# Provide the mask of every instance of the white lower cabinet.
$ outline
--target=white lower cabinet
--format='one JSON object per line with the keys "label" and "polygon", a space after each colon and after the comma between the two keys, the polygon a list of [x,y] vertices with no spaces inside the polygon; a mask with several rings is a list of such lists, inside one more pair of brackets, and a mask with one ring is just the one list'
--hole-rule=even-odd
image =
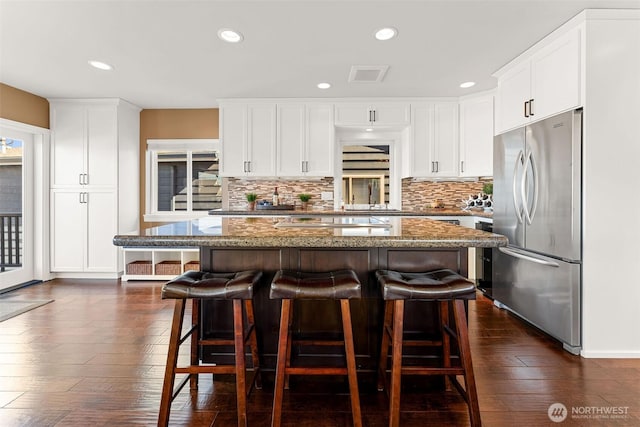
{"label": "white lower cabinet", "polygon": [[125,273],[121,278],[122,281],[134,280],[170,280],[183,273],[189,270],[199,270],[200,266],[199,261],[199,248],[153,248],[125,247],[123,250],[123,262],[125,266]]}
{"label": "white lower cabinet", "polygon": [[52,240],[51,271],[60,272],[116,273],[118,269],[118,248],[113,245],[112,240],[115,233],[118,215],[116,195],[115,191],[79,191],[71,189],[53,189],[51,195],[51,231]]}

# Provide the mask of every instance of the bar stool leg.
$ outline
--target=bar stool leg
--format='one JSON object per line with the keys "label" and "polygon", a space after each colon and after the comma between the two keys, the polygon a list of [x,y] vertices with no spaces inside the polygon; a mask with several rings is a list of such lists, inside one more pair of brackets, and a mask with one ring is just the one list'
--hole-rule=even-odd
{"label": "bar stool leg", "polygon": [[242,308],[242,300],[234,299],[233,304],[234,330],[235,364],[236,385],[237,409],[238,427],[247,426],[247,399],[245,375],[245,370],[246,366],[245,361],[244,322]]}
{"label": "bar stool leg", "polygon": [[464,300],[459,299],[454,301],[453,308],[459,345],[461,362],[465,372],[464,378],[471,425],[475,427],[481,426],[480,409],[479,411],[478,397],[472,363],[471,353],[469,343],[467,323],[465,312]]}
{"label": "bar stool leg", "polygon": [[255,372],[255,387],[258,389],[262,389],[262,375],[260,367],[258,348],[257,341],[257,335],[255,325],[255,318],[253,308],[253,302],[250,300],[244,300],[245,309],[247,316],[247,327],[250,328],[249,340],[252,358],[253,368]]}
{"label": "bar stool leg", "polygon": [[351,317],[349,299],[340,299],[345,349],[347,365],[347,369],[351,401],[353,422],[354,427],[362,427],[360,402],[359,397],[357,375],[356,370],[355,351],[353,339],[353,334]]}
{"label": "bar stool leg", "polygon": [[175,370],[176,370],[183,319],[185,308],[185,299],[178,299],[175,301],[174,312],[170,336],[168,353],[162,392],[159,415],[158,422],[158,426],[167,426],[169,421],[171,407],[175,380]]}
{"label": "bar stool leg", "polygon": [[[196,326],[192,333],[190,343],[190,363],[193,367],[199,365],[199,351],[200,329],[200,314],[201,300],[194,298],[192,301],[192,325]],[[198,383],[199,375],[195,374],[190,374],[190,389],[194,391],[198,389]]]}
{"label": "bar stool leg", "polygon": [[383,325],[382,340],[379,362],[377,385],[378,392],[386,389],[386,381],[386,372],[389,346],[390,334],[392,330],[393,312],[393,301],[385,301],[385,312]]}
{"label": "bar stool leg", "polygon": [[389,427],[400,427],[400,405],[401,385],[402,363],[403,330],[404,310],[404,300],[394,300],[393,327],[392,350],[391,384],[390,401],[390,416]]}
{"label": "bar stool leg", "polygon": [[291,359],[293,339],[292,326],[293,322],[293,318],[294,306],[295,302],[291,299],[291,309],[289,315],[288,321],[288,325],[289,337],[287,342],[286,361],[285,377],[284,386],[285,390],[288,390],[290,387],[290,376],[287,371],[291,366]]}
{"label": "bar stool leg", "polygon": [[[449,325],[449,301],[440,301],[439,303],[440,325],[440,329],[442,340],[442,347],[443,367],[447,368],[451,367],[451,339],[449,333],[445,329],[445,325]],[[445,386],[445,390],[448,391],[452,390],[450,381],[448,376],[446,374],[444,377]]]}
{"label": "bar stool leg", "polygon": [[285,374],[285,369],[287,365],[286,355],[290,337],[290,324],[292,300],[288,299],[283,299],[281,305],[281,313],[278,344],[278,351],[275,382],[274,391],[274,398],[271,427],[280,427],[281,424],[282,406],[284,392]]}

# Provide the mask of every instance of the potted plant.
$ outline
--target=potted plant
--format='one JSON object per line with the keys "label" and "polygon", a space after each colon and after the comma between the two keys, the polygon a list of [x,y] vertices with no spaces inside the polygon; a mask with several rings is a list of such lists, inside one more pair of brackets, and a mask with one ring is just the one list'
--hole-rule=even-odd
{"label": "potted plant", "polygon": [[310,194],[302,193],[298,196],[301,201],[301,205],[303,210],[306,210],[308,206],[308,203],[311,198],[311,196]]}
{"label": "potted plant", "polygon": [[484,194],[488,195],[492,195],[493,191],[493,183],[485,183],[483,186],[482,190]]}
{"label": "potted plant", "polygon": [[248,210],[252,211],[255,210],[255,206],[257,198],[258,197],[256,193],[246,193],[246,199],[248,203]]}

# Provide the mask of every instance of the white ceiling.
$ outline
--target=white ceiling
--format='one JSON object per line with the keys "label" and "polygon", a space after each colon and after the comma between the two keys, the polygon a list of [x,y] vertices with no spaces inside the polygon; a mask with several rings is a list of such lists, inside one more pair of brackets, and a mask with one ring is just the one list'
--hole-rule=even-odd
{"label": "white ceiling", "polygon": [[[493,88],[497,84],[491,74],[537,41],[585,8],[640,8],[640,0],[579,0],[441,1],[419,0],[407,1],[323,0],[256,1],[84,0],[66,1],[0,0],[0,82],[46,97],[121,97],[143,108],[215,108],[218,98],[303,97],[391,97],[458,96]],[[389,70],[382,84],[347,83],[351,65],[389,65]],[[217,39],[217,30],[225,27],[240,30],[245,40],[239,44],[229,44]],[[373,38],[374,30],[384,26],[395,26],[399,31],[398,38],[381,43]],[[108,73],[88,67],[89,58],[111,63],[116,69]],[[458,84],[470,80],[479,83],[471,89],[461,89]],[[322,91],[315,84],[325,81],[332,83],[332,88]]]}

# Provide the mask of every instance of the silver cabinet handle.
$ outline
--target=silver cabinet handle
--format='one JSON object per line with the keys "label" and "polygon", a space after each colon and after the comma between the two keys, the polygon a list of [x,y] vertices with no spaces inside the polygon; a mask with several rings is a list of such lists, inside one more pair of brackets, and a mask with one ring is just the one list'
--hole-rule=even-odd
{"label": "silver cabinet handle", "polygon": [[436,171],[434,172],[438,173],[439,171],[439,161],[436,161],[435,163],[436,167]]}
{"label": "silver cabinet handle", "polygon": [[509,248],[503,247],[499,247],[498,250],[503,253],[517,258],[529,261],[543,265],[558,268],[560,265],[557,263],[552,261],[548,261],[544,259],[521,253],[515,250]]}
{"label": "silver cabinet handle", "polygon": [[461,173],[464,173],[464,161],[461,161],[460,164],[461,169]]}
{"label": "silver cabinet handle", "polygon": [[84,173],[86,174],[83,174],[83,182],[84,180],[83,184],[85,185],[88,185],[88,174]]}
{"label": "silver cabinet handle", "polygon": [[79,174],[79,184],[82,185],[83,183],[83,174]]}
{"label": "silver cabinet handle", "polygon": [[373,110],[373,122],[376,122],[376,110]]}

